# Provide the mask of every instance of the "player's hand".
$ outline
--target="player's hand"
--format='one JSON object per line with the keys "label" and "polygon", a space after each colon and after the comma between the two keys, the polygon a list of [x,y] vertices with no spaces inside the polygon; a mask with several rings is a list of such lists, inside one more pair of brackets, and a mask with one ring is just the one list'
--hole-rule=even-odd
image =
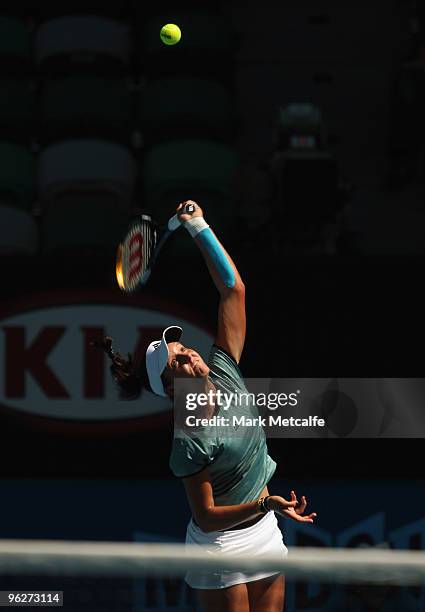
{"label": "player's hand", "polygon": [[312,513],[304,516],[304,512],[307,504],[307,500],[305,496],[302,496],[300,502],[298,502],[295,491],[291,491],[291,500],[290,502],[279,496],[270,496],[267,502],[268,507],[272,510],[286,517],[299,522],[306,522],[313,523],[317,513]]}
{"label": "player's hand", "polygon": [[[203,217],[203,212],[201,208],[197,203],[192,200],[188,200],[179,204],[176,211],[179,218],[182,223],[196,217]],[[189,213],[181,212],[188,203],[194,206],[194,213]]]}

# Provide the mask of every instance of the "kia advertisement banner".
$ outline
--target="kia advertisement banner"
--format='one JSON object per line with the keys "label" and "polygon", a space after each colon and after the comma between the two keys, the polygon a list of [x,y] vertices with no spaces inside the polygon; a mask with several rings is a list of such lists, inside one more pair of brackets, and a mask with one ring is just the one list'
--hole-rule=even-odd
{"label": "kia advertisement banner", "polygon": [[175,323],[183,328],[182,343],[196,348],[206,359],[214,338],[213,332],[197,312],[183,304],[149,295],[125,296],[119,292],[100,290],[51,291],[30,296],[2,304],[0,314],[0,472],[5,477],[105,477],[141,475],[162,476],[169,474],[168,460],[172,434],[172,402],[145,391],[134,401],[122,401],[110,373],[111,362],[104,352],[91,346],[91,341],[98,341],[108,334],[114,339],[114,349],[125,356],[137,350],[143,357],[146,346],[153,340],[160,338],[164,327]]}
{"label": "kia advertisement banner", "polygon": [[109,372],[110,361],[103,351],[95,350],[91,345],[91,341],[98,341],[107,335],[114,338],[115,349],[125,355],[144,348],[152,341],[161,337],[164,328],[172,324],[182,326],[184,345],[196,348],[206,359],[213,341],[212,331],[193,322],[196,316],[188,311],[184,315],[181,307],[165,304],[156,299],[119,297],[115,294],[79,292],[72,295],[54,294],[36,297],[29,302],[21,302],[2,315],[0,322],[2,333],[0,337],[0,403],[3,409],[21,415],[23,419],[32,415],[60,423],[65,428],[75,422],[91,424],[138,419],[144,428],[155,422],[153,418],[172,409],[171,402],[144,390],[136,401],[120,401],[115,384]]}

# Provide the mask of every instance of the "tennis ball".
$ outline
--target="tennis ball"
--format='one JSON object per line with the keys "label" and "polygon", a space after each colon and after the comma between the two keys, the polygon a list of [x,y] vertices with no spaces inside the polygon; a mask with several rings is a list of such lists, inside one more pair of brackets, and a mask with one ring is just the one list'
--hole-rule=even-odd
{"label": "tennis ball", "polygon": [[160,37],[163,43],[167,45],[175,45],[180,41],[181,37],[181,30],[177,25],[173,24],[165,24],[161,29],[160,33]]}

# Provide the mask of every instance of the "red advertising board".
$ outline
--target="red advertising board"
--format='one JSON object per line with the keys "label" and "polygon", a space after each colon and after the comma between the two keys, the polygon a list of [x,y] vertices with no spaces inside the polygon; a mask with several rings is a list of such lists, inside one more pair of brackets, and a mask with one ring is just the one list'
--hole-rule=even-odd
{"label": "red advertising board", "polygon": [[158,397],[144,390],[139,398],[133,401],[121,401],[109,371],[110,362],[105,354],[91,346],[91,342],[107,335],[114,337],[114,349],[124,354],[142,351],[151,341],[160,337],[164,328],[171,324],[180,325],[184,330],[182,340],[187,346],[194,347],[206,358],[213,340],[213,333],[187,308],[149,296],[119,296],[115,292],[78,290],[74,292],[57,292],[34,295],[8,304],[0,310],[0,418],[12,420],[39,430],[75,434],[109,432],[119,434],[160,427],[168,423],[172,406],[169,400]]}

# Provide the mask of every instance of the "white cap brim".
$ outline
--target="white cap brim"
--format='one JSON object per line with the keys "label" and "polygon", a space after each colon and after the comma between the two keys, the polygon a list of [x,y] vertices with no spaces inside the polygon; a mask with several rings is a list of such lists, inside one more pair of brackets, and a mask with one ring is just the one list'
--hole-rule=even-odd
{"label": "white cap brim", "polygon": [[168,342],[179,342],[183,332],[182,328],[178,326],[169,326],[164,331],[161,340],[151,342],[146,352],[146,366],[149,383],[153,392],[159,396],[167,397],[162,381],[161,376],[167,365],[169,353],[168,350]]}

